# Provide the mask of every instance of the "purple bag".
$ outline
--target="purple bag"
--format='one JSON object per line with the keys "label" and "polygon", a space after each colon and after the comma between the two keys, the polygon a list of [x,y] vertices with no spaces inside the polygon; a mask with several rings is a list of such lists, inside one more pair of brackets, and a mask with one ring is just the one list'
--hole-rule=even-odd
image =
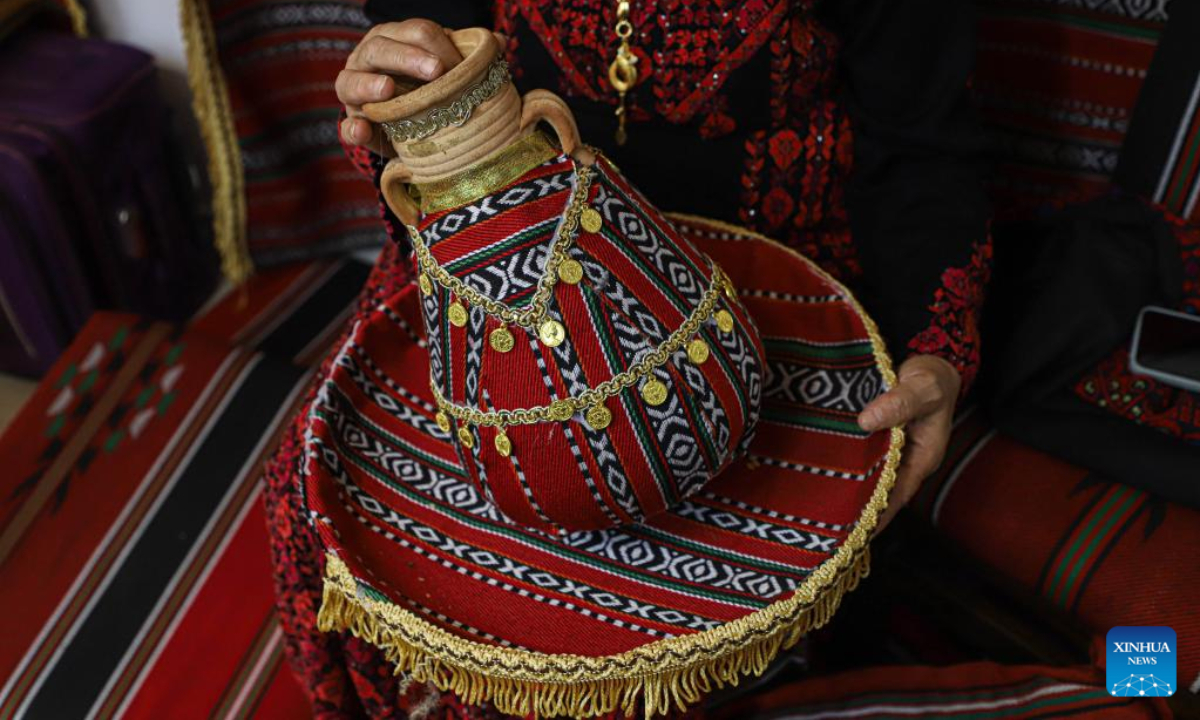
{"label": "purple bag", "polygon": [[33,374],[46,370],[94,308],[122,309],[167,319],[183,320],[207,295],[216,280],[216,258],[206,234],[189,205],[183,163],[173,150],[168,112],[159,95],[157,74],[151,56],[132,47],[46,31],[28,31],[0,42],[0,344],[0,370]]}

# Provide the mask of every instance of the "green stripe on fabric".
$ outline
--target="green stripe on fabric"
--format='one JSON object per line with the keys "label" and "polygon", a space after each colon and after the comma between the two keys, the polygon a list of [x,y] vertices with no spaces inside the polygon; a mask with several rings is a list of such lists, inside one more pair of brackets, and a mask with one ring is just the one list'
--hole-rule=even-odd
{"label": "green stripe on fabric", "polygon": [[[720,454],[711,435],[709,424],[706,420],[703,410],[696,401],[696,391],[685,385],[685,390],[680,394],[692,417],[697,421],[692,424],[696,428],[701,439],[705,453],[705,459],[711,476],[720,466]],[[679,384],[684,385],[682,374],[675,368],[675,372],[671,374]],[[685,358],[684,362],[689,362]],[[715,401],[715,391],[713,393]]]}
{"label": "green stripe on fabric", "polygon": [[61,431],[66,422],[66,413],[58,413],[53,419],[46,429],[45,434],[46,437],[54,437]]}
{"label": "green stripe on fabric", "polygon": [[259,184],[284,180],[294,180],[297,174],[304,172],[303,167],[317,161],[329,158],[345,161],[345,152],[339,145],[316,147],[308,151],[289,158],[276,169],[264,170],[247,170],[245,173],[248,184]]}
{"label": "green stripe on fabric", "polygon": [[[1076,703],[1095,700],[1109,700],[1108,696],[1100,690],[1088,689],[1081,691],[1072,691],[1066,695],[1042,699],[1007,707],[972,712],[968,711],[949,713],[943,712],[947,707],[972,702],[1002,702],[1008,700],[1019,700],[1020,696],[1016,694],[1009,696],[982,695],[968,696],[963,699],[951,699],[941,694],[929,694],[902,696],[893,701],[880,697],[872,697],[860,702],[856,700],[842,702],[829,706],[833,717],[847,717],[836,711],[869,708],[874,705],[900,705],[910,711],[890,713],[871,713],[869,717],[878,720],[909,720],[916,716],[913,711],[928,710],[941,720],[995,720],[1003,718],[1026,716],[1030,713]],[[805,706],[804,713],[812,713],[820,708]]]}
{"label": "green stripe on fabric", "polygon": [[378,602],[392,603],[391,599],[371,586],[364,583],[356,579],[356,584],[359,590],[369,599]]}
{"label": "green stripe on fabric", "polygon": [[451,362],[451,339],[452,328],[449,322],[449,316],[448,309],[453,295],[451,291],[443,287],[439,284],[435,285],[438,289],[439,306],[436,310],[441,349],[443,357],[442,374],[442,384],[441,391],[444,398],[453,399],[453,366]]}
{"label": "green stripe on fabric", "polygon": [[873,357],[873,349],[870,341],[864,341],[841,345],[826,345],[807,342],[803,340],[791,338],[787,339],[775,338],[771,339],[763,338],[763,344],[768,357],[783,354],[822,359],[840,359],[861,357],[865,360]]}
{"label": "green stripe on fabric", "polygon": [[[584,285],[582,289],[582,297],[595,333],[601,344],[602,353],[605,357],[607,366],[610,373],[614,373],[623,367],[616,349],[611,342],[611,336],[607,330],[605,322],[607,318],[604,312],[604,307],[590,286]],[[645,512],[636,493],[631,491],[634,502],[641,512]],[[614,451],[614,464],[621,466],[619,471],[624,472],[624,468],[621,464],[620,456]],[[672,493],[665,492],[660,483],[656,483],[660,493],[666,496]],[[615,499],[616,509],[624,513],[626,512]],[[633,418],[636,430],[639,423],[638,418]],[[609,410],[614,411],[610,406]]]}
{"label": "green stripe on fabric", "polygon": [[[945,718],[963,720],[989,720],[1024,715],[1032,711],[1036,711],[1089,700],[1107,700],[1111,699],[1101,690],[1090,689],[1058,697],[1048,698],[1017,706],[987,711],[958,713],[951,715],[939,714],[938,718]],[[908,720],[913,716],[905,714],[893,716],[898,720],[902,718]]]}
{"label": "green stripe on fabric", "polygon": [[[670,476],[663,464],[659,453],[654,450],[657,446],[657,437],[649,432],[640,413],[635,411],[628,412],[633,427],[640,443],[643,456],[654,465],[654,475],[657,486],[667,505],[671,505],[680,500],[673,483],[664,483],[662,479]],[[627,388],[618,395],[622,404],[630,408],[636,408],[641,402],[637,388]]]}
{"label": "green stripe on fabric", "polygon": [[130,331],[127,326],[121,326],[109,341],[108,346],[109,351],[114,351],[121,347],[129,335]]}
{"label": "green stripe on fabric", "polygon": [[623,239],[613,233],[612,229],[606,224],[600,232],[608,240],[610,244],[640,270],[653,285],[674,307],[678,311],[685,315],[691,314],[692,309],[687,299],[679,295],[674,285],[668,282],[664,283],[659,276],[658,269],[650,265],[646,258],[632,247],[628,247]]}
{"label": "green stripe on fabric", "polygon": [[996,4],[988,4],[986,15],[1001,16],[1020,19],[1032,16],[1071,26],[1101,31],[1125,37],[1156,41],[1162,32],[1161,28],[1141,27],[1095,18],[1083,17],[1068,13],[1023,5],[1015,10]]}
{"label": "green stripe on fabric", "polygon": [[526,243],[540,235],[548,235],[549,231],[545,226],[556,224],[559,218],[553,217],[542,221],[536,224],[523,229],[506,240],[478,251],[473,252],[457,260],[444,264],[444,269],[455,274],[461,272],[465,267],[484,264],[497,256],[506,253],[516,246]]}
{"label": "green stripe on fabric", "polygon": [[1141,493],[1133,492],[1116,511],[1112,514],[1107,522],[1103,525],[1077,559],[1069,574],[1060,590],[1059,602],[1065,606],[1082,568],[1091,557],[1099,544],[1109,536],[1109,532],[1118,521],[1124,518],[1126,512],[1130,505],[1141,499]]}
{"label": "green stripe on fabric", "polygon": [[[631,261],[640,266],[643,272],[666,297],[675,299],[673,305],[685,315],[690,314],[691,308],[688,299],[679,295],[674,284],[668,279],[665,284],[658,279],[659,270],[648,263],[644,255],[629,245],[623,237],[616,234],[606,222],[600,233],[617,249]],[[636,203],[617,187],[605,176],[600,174],[600,182],[614,195],[624,200],[626,206],[642,219],[648,232],[655,232],[679,260],[690,268],[696,277],[703,280],[706,270],[698,267],[659,226],[648,217]]]}
{"label": "green stripe on fabric", "polygon": [[1090,517],[1076,536],[1074,541],[1063,554],[1056,569],[1055,573],[1047,587],[1047,596],[1053,599],[1059,594],[1059,585],[1069,564],[1081,544],[1098,522],[1128,489],[1124,486],[1117,486],[1109,497],[1098,509],[1094,510]]}
{"label": "green stripe on fabric", "polygon": [[[719,330],[711,323],[706,323],[701,326],[700,334],[710,344],[711,356],[719,363],[737,397],[742,415],[748,422],[751,415],[751,407],[746,393],[747,389],[738,369],[731,365],[718,336]],[[747,355],[753,355],[752,347],[748,341],[746,351]],[[759,370],[765,373],[765,367]]]}
{"label": "green stripe on fabric", "polygon": [[169,366],[176,363],[186,346],[186,342],[180,342],[171,348],[164,360],[164,363]]}
{"label": "green stripe on fabric", "polygon": [[[667,469],[663,466],[658,453],[649,450],[656,447],[656,440],[649,432],[639,413],[628,413],[635,431],[642,446],[643,455],[654,467],[654,475],[658,489],[667,504],[671,504],[679,500],[672,484],[664,485],[661,479],[669,476]],[[607,332],[596,332],[609,367],[621,371],[625,369],[623,361],[616,349],[611,345],[611,338]],[[588,294],[584,293],[585,300],[592,314],[593,323],[600,328],[605,327],[604,319],[602,312],[597,318],[596,311],[588,300]],[[632,387],[621,392],[616,398],[623,404],[629,403],[636,396],[626,395],[635,391]]]}
{"label": "green stripe on fabric", "polygon": [[[286,126],[294,127],[305,125],[321,125],[328,120],[336,121],[340,114],[341,108],[329,106],[310,109],[290,115],[286,119]],[[287,130],[280,131],[278,124],[271,124],[268,129],[262,132],[242,135],[239,139],[239,145],[244,149],[264,139],[276,140],[280,137],[281,132],[286,134]],[[344,150],[336,143],[332,146],[340,154],[344,154]]]}
{"label": "green stripe on fabric", "polygon": [[157,414],[161,416],[166,413],[173,404],[177,397],[177,391],[171,391],[161,397],[157,404],[156,409]]}
{"label": "green stripe on fabric", "polygon": [[245,698],[233,720],[243,720],[256,716],[258,708],[264,696],[266,690],[273,679],[284,651],[284,643],[277,643],[272,647],[266,661],[262,663],[262,671],[258,675],[248,691],[243,690]]}
{"label": "green stripe on fabric", "polygon": [[[1186,180],[1192,176],[1200,149],[1200,132],[1194,132],[1184,158],[1178,165],[1172,181],[1174,186],[1165,204],[1174,209],[1181,209],[1180,204],[1183,199],[1181,195],[1187,191],[1190,187]],[[1194,125],[1196,118],[1190,118],[1189,123]]]}
{"label": "green stripe on fabric", "polygon": [[618,575],[636,581],[665,588],[683,594],[702,597],[709,600],[748,608],[759,609],[768,605],[767,601],[727,593],[704,587],[693,587],[674,582],[662,576],[650,575],[625,567],[601,561],[564,546],[547,543],[538,536],[520,533],[505,526],[495,524],[445,505],[430,505],[426,496],[418,493],[403,483],[395,484],[375,467],[355,454],[351,454],[352,463],[407,497],[414,503],[481,531],[502,536],[526,546],[532,546],[550,554],[568,558],[600,571]]}
{"label": "green stripe on fabric", "polygon": [[[454,466],[448,464],[443,460],[427,453],[415,447],[380,427],[364,416],[359,415],[356,419],[370,431],[386,440],[396,448],[414,456],[424,463],[435,466],[442,470],[448,475],[460,480],[466,480],[466,475]],[[321,410],[317,410],[314,414],[332,427],[332,420]]]}
{"label": "green stripe on fabric", "polygon": [[762,418],[769,421],[791,425],[838,432],[858,437],[866,437],[871,434],[861,428],[855,420],[839,420],[806,412],[798,406],[782,406],[772,403],[763,405]]}
{"label": "green stripe on fabric", "polygon": [[828,702],[805,705],[804,712],[817,715],[826,710],[851,710],[873,705],[900,705],[908,707],[916,707],[915,703],[920,702],[928,705],[935,701],[940,704],[960,704],[966,702],[985,700],[1002,700],[1006,698],[1016,698],[1042,688],[1051,686],[1060,682],[1053,678],[1041,676],[1010,686],[996,686],[966,689],[948,692],[907,692],[895,690],[885,693],[870,694]]}
{"label": "green stripe on fabric", "polygon": [[76,375],[78,371],[78,366],[74,363],[70,363],[64,370],[62,374],[55,383],[54,386],[56,389],[60,389],[66,386]]}
{"label": "green stripe on fabric", "polygon": [[86,374],[81,381],[77,389],[79,393],[86,393],[94,386],[99,377],[99,369],[93,369]]}
{"label": "green stripe on fabric", "polygon": [[702,554],[721,558],[728,561],[749,565],[768,572],[790,576],[807,576],[810,572],[797,567],[791,567],[765,559],[746,555],[741,555],[715,547],[700,544],[682,537],[670,534],[652,527],[643,525],[631,528],[629,533],[645,536],[686,548]]}
{"label": "green stripe on fabric", "polygon": [[124,437],[125,431],[119,428],[111,433],[104,443],[103,445],[103,449],[107,454],[111,454],[118,446]]}
{"label": "green stripe on fabric", "polygon": [[139,392],[134,402],[135,407],[139,409],[144,408],[149,402],[157,390],[157,386],[153,385],[148,385]]}
{"label": "green stripe on fabric", "polygon": [[660,236],[666,239],[681,262],[687,264],[697,276],[703,276],[706,269],[698,267],[689,256],[685,254],[663,229],[660,224],[656,222],[645,213],[641,204],[636,202],[620,188],[605,174],[599,172],[600,181],[615,195],[623,199],[627,207],[640,217],[645,224]]}

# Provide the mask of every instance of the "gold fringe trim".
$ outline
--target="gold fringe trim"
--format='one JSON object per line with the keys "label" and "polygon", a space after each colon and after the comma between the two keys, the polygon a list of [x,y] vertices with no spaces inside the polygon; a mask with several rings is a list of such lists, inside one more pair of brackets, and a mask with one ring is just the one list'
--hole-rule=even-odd
{"label": "gold fringe trim", "polygon": [[[618,711],[631,716],[641,701],[646,719],[694,704],[714,689],[738,683],[743,676],[759,676],[780,652],[793,646],[804,635],[828,622],[846,593],[852,591],[869,572],[869,543],[894,484],[905,436],[902,428],[894,428],[881,476],[854,529],[832,557],[817,567],[790,597],[711,630],[655,641],[619,654],[601,657],[541,653],[480,643],[447,632],[398,605],[364,596],[346,564],[332,552],[327,553],[322,606],[317,617],[321,631],[347,631],[381,649],[399,674],[406,673],[445,692],[454,692],[465,704],[493,703],[501,712],[519,715],[590,717]],[[711,228],[716,232],[761,240],[781,246],[838,290],[862,320],[872,343],[876,362],[888,388],[897,383],[891,360],[875,323],[845,287],[801,254],[761,235],[733,225],[694,216],[672,215],[674,219]]]}
{"label": "gold fringe trim", "polygon": [[85,9],[78,0],[62,0],[62,3],[70,19],[73,31],[77,37],[85,38],[89,36],[88,21],[87,13]]}
{"label": "gold fringe trim", "polygon": [[[639,649],[611,657],[548,655],[479,644],[471,652],[477,662],[458,662],[448,640],[462,640],[411,616],[404,627],[391,617],[398,606],[362,597],[347,566],[333,554],[327,555],[327,573],[317,627],[323,631],[347,631],[381,649],[398,674],[406,673],[419,683],[428,683],[472,706],[490,702],[502,713],[525,716],[586,718],[620,711],[627,716],[633,715],[642,700],[646,719],[676,709],[682,711],[716,689],[737,684],[743,676],[759,676],[780,653],[795,645],[802,636],[828,623],[846,593],[852,591],[869,572],[869,551],[865,551],[814,601],[762,636],[726,649],[720,645],[707,652],[700,643],[690,642],[716,630],[656,642],[657,659]],[[745,618],[723,627],[742,624]]]}
{"label": "gold fringe trim", "polygon": [[193,108],[208,155],[209,178],[212,188],[213,226],[214,242],[221,257],[223,274],[235,285],[242,283],[254,272],[246,240],[246,202],[244,188],[244,171],[226,83],[217,52],[213,27],[207,0],[180,0],[180,21],[186,49],[189,83],[193,99]]}

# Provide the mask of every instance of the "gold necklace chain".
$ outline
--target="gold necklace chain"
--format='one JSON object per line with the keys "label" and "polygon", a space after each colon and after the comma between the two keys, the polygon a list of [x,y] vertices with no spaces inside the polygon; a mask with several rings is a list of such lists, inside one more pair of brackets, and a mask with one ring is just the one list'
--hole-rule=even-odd
{"label": "gold necklace chain", "polygon": [[[511,410],[484,411],[450,402],[432,381],[431,386],[439,410],[438,425],[449,432],[449,421],[439,415],[443,412],[459,421],[479,426],[496,427],[502,431],[506,426],[527,425],[550,421],[561,422],[568,420],[578,412],[603,406],[604,402],[637,383],[668,362],[670,355],[690,343],[705,343],[701,338],[694,338],[703,323],[713,316],[722,293],[731,298],[735,296],[731,283],[721,269],[714,262],[711,282],[700,302],[686,320],[668,338],[629,369],[577,395],[556,400],[549,405]],[[723,333],[733,330],[733,316],[723,309],[718,314],[718,327]],[[703,350],[689,346],[689,358],[698,365],[708,358],[708,348],[706,343]],[[612,415],[605,409],[600,416],[608,419],[601,424],[606,427]],[[594,426],[601,423],[592,423],[592,413],[588,413],[588,423]],[[656,402],[647,398],[654,405],[660,404],[665,397]]]}
{"label": "gold necklace chain", "polygon": [[[439,265],[424,242],[419,230],[411,225],[406,226],[418,260],[418,270],[421,275],[430,277],[444,288],[472,305],[480,307],[506,324],[512,324],[533,330],[545,318],[548,304],[559,277],[559,271],[567,257],[567,251],[578,231],[581,214],[587,201],[593,173],[593,168],[576,165],[576,182],[560,225],[552,243],[551,251],[538,284],[538,288],[528,308],[516,310],[477,291]],[[429,294],[423,281],[419,281],[425,294]]]}

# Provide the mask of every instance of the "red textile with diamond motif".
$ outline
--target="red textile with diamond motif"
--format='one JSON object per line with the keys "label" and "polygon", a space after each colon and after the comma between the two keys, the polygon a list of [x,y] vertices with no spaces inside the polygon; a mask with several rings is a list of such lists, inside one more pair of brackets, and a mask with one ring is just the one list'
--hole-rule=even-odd
{"label": "red textile with diamond motif", "polygon": [[[473,486],[511,520],[545,531],[590,530],[645,520],[690,495],[723,470],[748,444],[758,419],[763,350],[751,320],[715,266],[603,158],[585,172],[563,154],[468,205],[425,214],[417,228],[436,265],[467,286],[513,310],[533,310],[542,274],[556,247],[564,247],[562,262],[577,268],[578,277],[564,281],[558,271],[546,321],[564,329],[556,344],[535,341],[538,330],[508,324],[438,283],[421,299],[434,384],[448,402],[480,412],[551,406],[557,399],[574,396],[625,375],[687,322],[696,322],[698,331],[686,341],[704,349],[702,361],[667,362],[649,375],[664,391],[660,402],[643,404],[636,384],[590,406],[607,414],[602,427],[511,423],[502,437],[495,428],[453,423]],[[596,219],[593,228],[579,227],[564,240],[563,208]],[[499,332],[513,346],[499,351],[492,340]],[[698,313],[707,301],[713,306],[706,316]],[[728,319],[729,327],[719,328],[718,314]],[[361,370],[375,371],[363,357]]]}

